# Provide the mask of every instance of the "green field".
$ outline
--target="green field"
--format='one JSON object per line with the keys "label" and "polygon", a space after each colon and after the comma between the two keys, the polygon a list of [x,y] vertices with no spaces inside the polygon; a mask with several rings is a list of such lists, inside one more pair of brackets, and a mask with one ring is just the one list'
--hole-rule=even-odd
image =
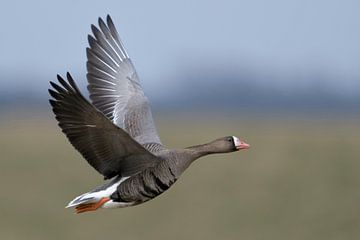
{"label": "green field", "polygon": [[102,179],[71,146],[60,131],[49,112],[34,118],[35,113],[20,117],[14,113],[2,118],[0,125],[0,143],[1,155],[0,168],[1,198],[0,239],[8,240],[23,239],[148,239],[235,239],[258,240],[266,239],[283,240],[305,240],[360,239],[360,120],[340,120],[289,118],[281,120],[272,119],[221,117],[214,119],[207,117],[165,117],[158,114],[157,123],[162,140],[168,147],[183,147],[208,141],[221,136],[234,135],[243,138],[252,145],[250,150],[224,155],[217,155],[200,159],[191,166],[177,183],[163,195],[145,204],[130,208],[107,210],[78,215],[63,207],[74,197],[102,183]]}

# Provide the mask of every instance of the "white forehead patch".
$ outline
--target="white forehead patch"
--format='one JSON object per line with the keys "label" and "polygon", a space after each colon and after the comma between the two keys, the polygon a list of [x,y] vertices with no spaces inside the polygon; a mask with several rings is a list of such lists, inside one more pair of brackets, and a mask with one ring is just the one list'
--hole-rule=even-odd
{"label": "white forehead patch", "polygon": [[237,137],[233,136],[232,135],[233,138],[235,147],[238,147],[241,143],[241,142]]}

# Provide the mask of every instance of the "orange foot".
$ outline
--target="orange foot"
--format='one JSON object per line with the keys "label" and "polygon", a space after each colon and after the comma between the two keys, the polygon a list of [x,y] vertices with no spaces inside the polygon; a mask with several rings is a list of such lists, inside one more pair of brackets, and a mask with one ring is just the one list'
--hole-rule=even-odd
{"label": "orange foot", "polygon": [[78,205],[75,209],[77,214],[89,211],[94,211],[101,207],[103,204],[110,200],[110,198],[108,197],[103,197],[105,198],[101,198],[98,202],[83,204]]}

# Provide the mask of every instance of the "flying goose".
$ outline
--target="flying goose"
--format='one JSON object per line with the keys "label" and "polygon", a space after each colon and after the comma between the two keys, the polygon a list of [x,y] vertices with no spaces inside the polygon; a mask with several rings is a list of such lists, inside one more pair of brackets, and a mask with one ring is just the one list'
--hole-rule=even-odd
{"label": "flying goose", "polygon": [[232,152],[249,148],[248,144],[234,136],[223,137],[205,144],[174,150],[166,148],[161,142],[156,130],[152,116],[149,102],[144,94],[134,67],[119,37],[116,28],[108,14],[106,24],[100,17],[98,21],[99,27],[91,26],[93,36],[89,35],[88,40],[90,47],[86,49],[87,57],[87,77],[91,103],[81,93],[71,75],[67,72],[67,81],[57,74],[58,83],[50,82],[52,89],[48,90],[52,98],[50,104],[60,127],[70,142],[82,155],[88,162],[93,167],[109,181],[91,191],[77,197],[69,203],[66,207],[75,207],[77,214],[102,208],[114,208],[138,205],[156,197],[171,187],[193,161],[208,154]]}

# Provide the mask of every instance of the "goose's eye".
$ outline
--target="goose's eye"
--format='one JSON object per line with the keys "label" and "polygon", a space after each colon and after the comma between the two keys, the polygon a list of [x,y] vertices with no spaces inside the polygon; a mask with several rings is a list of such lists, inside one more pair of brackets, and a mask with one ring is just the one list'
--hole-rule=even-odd
{"label": "goose's eye", "polygon": [[230,142],[232,142],[234,140],[231,138],[226,139]]}

